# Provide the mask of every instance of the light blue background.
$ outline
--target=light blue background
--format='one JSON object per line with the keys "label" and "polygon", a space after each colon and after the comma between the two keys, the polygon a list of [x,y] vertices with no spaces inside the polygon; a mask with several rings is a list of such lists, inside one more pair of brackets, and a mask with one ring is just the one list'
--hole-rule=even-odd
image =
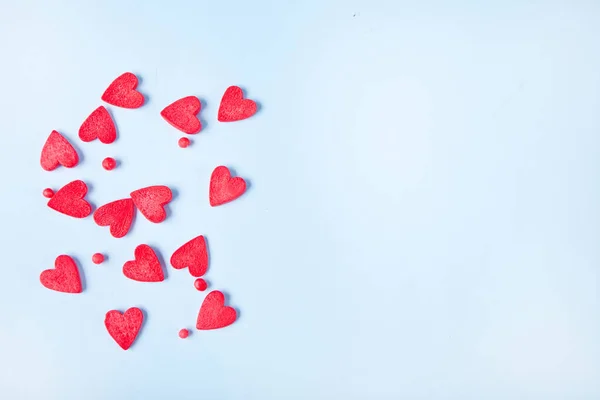
{"label": "light blue background", "polygon": [[[2,252],[0,350],[0,396],[4,399],[460,399],[600,399],[600,308],[598,291],[600,254],[600,4],[593,1],[404,2],[391,0],[237,1],[0,1],[0,138]],[[167,281],[155,285],[126,280],[120,269],[140,242],[157,246],[165,259],[181,244],[199,233],[207,235],[212,261],[206,277],[212,289],[224,290],[241,317],[229,328],[177,338],[179,328],[193,328],[204,293],[195,291],[190,274],[169,268]],[[172,216],[157,226],[138,216],[131,234],[117,241],[90,220],[69,219],[47,208],[40,191],[47,186],[57,188],[74,179],[85,179],[92,187],[88,198],[96,207],[150,184],[168,184],[180,193],[171,204]],[[128,70],[143,78],[139,88],[150,100],[136,111],[111,108],[120,133],[115,144],[83,143],[76,137],[79,124],[101,103],[100,96],[112,79]],[[158,115],[163,106],[185,95],[197,95],[207,103],[200,114],[206,125],[189,149],[177,148],[178,133]],[[85,293],[76,297],[48,291],[39,284],[39,274],[61,253],[77,256],[85,275]],[[102,325],[106,310],[142,306],[149,317],[135,345],[125,353],[110,338]],[[251,182],[251,188],[238,202],[212,209],[206,197],[210,171],[223,163]],[[61,131],[79,147],[84,162],[72,170],[43,171],[38,164],[41,147],[52,128]],[[263,106],[259,114],[243,122],[222,125],[215,120],[223,89],[236,83]],[[105,172],[99,164],[108,155],[122,161],[117,171]],[[97,267],[89,259],[96,250],[109,254],[109,261]]]}

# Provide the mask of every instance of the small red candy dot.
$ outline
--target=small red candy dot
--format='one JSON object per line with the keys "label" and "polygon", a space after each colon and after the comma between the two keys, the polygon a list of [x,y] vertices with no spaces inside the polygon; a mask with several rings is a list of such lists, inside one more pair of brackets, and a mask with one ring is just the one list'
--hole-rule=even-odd
{"label": "small red candy dot", "polygon": [[179,337],[183,339],[187,338],[189,335],[189,331],[186,329],[181,329],[179,332]]}
{"label": "small red candy dot", "polygon": [[183,137],[179,139],[178,143],[179,147],[183,148],[187,148],[190,144],[190,140],[188,138],[184,137]]}
{"label": "small red candy dot", "polygon": [[202,291],[206,290],[208,285],[207,286],[207,282],[204,279],[200,278],[199,278],[195,280],[194,285],[197,290]]}
{"label": "small red candy dot", "polygon": [[43,190],[43,196],[47,198],[49,198],[53,197],[54,193],[53,189],[47,188]]}
{"label": "small red candy dot", "polygon": [[102,161],[102,165],[105,170],[111,170],[115,168],[116,166],[116,161],[114,158],[108,157]]}
{"label": "small red candy dot", "polygon": [[92,255],[92,260],[94,264],[101,264],[104,260],[104,255],[100,253],[96,253]]}

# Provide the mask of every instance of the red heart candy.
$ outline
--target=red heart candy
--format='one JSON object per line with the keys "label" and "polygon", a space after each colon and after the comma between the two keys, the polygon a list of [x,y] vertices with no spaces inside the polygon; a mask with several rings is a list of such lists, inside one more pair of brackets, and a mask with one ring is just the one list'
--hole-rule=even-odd
{"label": "red heart candy", "polygon": [[212,172],[209,190],[209,199],[211,207],[218,206],[233,200],[241,196],[245,192],[246,186],[244,179],[237,177],[232,178],[229,169],[224,166],[219,166]]}
{"label": "red heart candy", "polygon": [[91,206],[84,198],[88,190],[86,184],[80,180],[76,180],[67,184],[56,192],[53,197],[51,197],[47,204],[51,208],[63,214],[77,218],[84,218],[91,214]]}
{"label": "red heart candy", "polygon": [[67,293],[82,293],[82,285],[79,272],[76,263],[70,256],[64,255],[59,255],[55,261],[55,269],[50,269],[43,271],[40,275],[40,281],[46,288],[57,291]]}
{"label": "red heart candy", "polygon": [[241,88],[237,86],[230,86],[225,92],[222,98],[218,112],[218,120],[222,122],[229,122],[241,120],[248,118],[255,114],[257,110],[257,105],[253,100],[245,99],[243,97],[243,92]]}
{"label": "red heart candy", "polygon": [[172,191],[166,186],[159,186],[152,186],[133,191],[130,195],[136,206],[145,217],[152,222],[159,223],[163,221],[166,217],[166,213],[164,206],[172,200]]}
{"label": "red heart candy", "polygon": [[208,267],[208,255],[205,238],[201,235],[196,237],[184,244],[174,252],[170,260],[171,265],[176,269],[180,269],[188,267],[191,275],[197,277],[204,275]]}
{"label": "red heart candy", "polygon": [[178,100],[168,106],[161,111],[161,116],[170,124],[177,129],[185,133],[190,134],[198,133],[201,129],[201,123],[196,115],[197,115],[201,108],[201,104],[198,98],[194,96],[188,96]]}
{"label": "red heart candy", "polygon": [[164,280],[164,274],[160,262],[153,249],[147,245],[143,244],[136,247],[134,254],[135,254],[135,260],[126,262],[123,267],[123,272],[125,276],[133,280],[144,282],[159,282]]}
{"label": "red heart candy", "polygon": [[123,350],[127,350],[134,342],[141,328],[144,318],[143,313],[138,307],[133,307],[126,310],[123,314],[117,310],[112,310],[106,313],[105,319],[104,323],[109,334]]}
{"label": "red heart candy", "polygon": [[60,165],[69,168],[71,168],[77,165],[79,160],[77,152],[69,141],[57,131],[53,130],[50,134],[42,149],[40,161],[42,168],[47,171],[52,171]]}
{"label": "red heart candy", "polygon": [[116,129],[113,121],[110,115],[104,106],[100,106],[90,114],[82,124],[79,130],[79,136],[82,141],[86,142],[90,142],[98,138],[103,144],[109,144],[114,142],[116,138]]}
{"label": "red heart candy", "polygon": [[196,325],[197,329],[202,330],[218,329],[232,324],[236,319],[237,315],[235,309],[228,306],[224,306],[225,299],[223,293],[219,291],[212,291],[205,298],[199,312]]}
{"label": "red heart candy", "polygon": [[118,200],[102,206],[95,211],[93,217],[96,224],[100,226],[110,226],[110,232],[113,237],[118,238],[125,236],[129,230],[133,220],[135,209],[133,201],[129,198]]}
{"label": "red heart candy", "polygon": [[135,90],[138,84],[138,78],[132,73],[126,72],[113,81],[102,95],[102,100],[112,105],[120,107],[133,109],[138,108],[144,104],[144,97],[142,94]]}

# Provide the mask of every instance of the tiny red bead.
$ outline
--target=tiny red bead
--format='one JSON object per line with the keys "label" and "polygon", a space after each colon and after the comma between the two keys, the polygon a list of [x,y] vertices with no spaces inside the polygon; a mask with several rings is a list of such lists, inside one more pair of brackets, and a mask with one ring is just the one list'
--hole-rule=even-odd
{"label": "tiny red bead", "polygon": [[208,286],[206,281],[204,279],[200,278],[199,278],[195,280],[194,285],[197,290],[202,291],[206,290],[207,286]]}
{"label": "tiny red bead", "polygon": [[43,190],[43,196],[47,198],[49,198],[53,197],[54,193],[53,189],[47,188]]}
{"label": "tiny red bead", "polygon": [[100,253],[95,253],[94,255],[93,253],[92,259],[93,263],[98,264],[102,263],[104,260],[104,255]]}
{"label": "tiny red bead", "polygon": [[184,148],[188,147],[190,144],[190,140],[188,138],[184,137],[183,137],[179,139],[178,143],[179,147]]}
{"label": "tiny red bead", "polygon": [[116,161],[114,158],[108,157],[102,161],[102,165],[105,170],[111,170],[115,168],[116,166]]}
{"label": "tiny red bead", "polygon": [[181,329],[179,332],[179,337],[183,339],[187,338],[189,335],[189,331],[186,329]]}

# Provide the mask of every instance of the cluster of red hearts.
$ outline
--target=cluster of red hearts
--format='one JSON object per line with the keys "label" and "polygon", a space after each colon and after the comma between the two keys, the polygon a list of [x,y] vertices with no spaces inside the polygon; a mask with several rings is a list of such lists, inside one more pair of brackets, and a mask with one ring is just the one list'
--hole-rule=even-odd
{"label": "cluster of red hearts", "polygon": [[[160,223],[168,217],[164,207],[172,200],[172,191],[168,186],[158,185],[133,190],[126,198],[115,200],[96,209],[92,215],[96,225],[109,227],[110,234],[116,238],[123,238],[129,231],[137,209],[147,219],[154,223]],[[76,218],[85,218],[92,214],[92,207],[85,197],[88,189],[86,183],[76,179],[56,191],[45,189],[44,196],[50,198],[47,204],[50,208],[68,216]],[[201,277],[206,273],[209,263],[207,247],[204,236],[200,235],[191,239],[176,250],[170,258],[170,265],[176,269],[187,269],[196,280],[193,286],[202,291],[208,287]],[[83,292],[80,271],[74,259],[67,255],[59,255],[55,261],[55,268],[43,271],[40,276],[40,283],[47,288],[59,292],[76,294]],[[116,309],[106,312],[104,323],[110,335],[125,351],[133,344],[142,326],[144,314],[139,308],[133,307],[122,313]],[[164,280],[163,268],[154,250],[146,244],[140,244],[134,250],[134,259],[123,263],[123,274],[130,279],[142,282],[160,282]],[[222,292],[214,290],[207,295],[201,305],[196,324],[197,329],[203,330],[223,328],[235,322],[237,315],[235,309],[225,305],[225,298]],[[195,134],[201,130],[201,123],[197,116],[202,104],[196,96],[187,96],[176,101],[161,110],[162,117],[175,128],[187,134]],[[78,153],[70,142],[57,131],[52,131],[43,147],[41,155],[41,167],[50,172],[61,165],[67,168],[75,167],[79,161]],[[240,197],[246,191],[246,183],[241,177],[232,177],[227,166],[217,166],[212,173],[209,188],[209,201],[211,206],[219,206]],[[141,107],[144,103],[144,96],[137,91],[138,79],[134,74],[128,72],[120,76],[111,83],[102,96],[102,100],[113,106],[132,109]],[[86,143],[96,139],[105,144],[113,143],[116,139],[116,128],[109,112],[104,106],[100,106],[83,122],[79,130],[79,138]],[[244,99],[242,89],[232,85],[225,91],[220,104],[217,119],[223,123],[242,120],[255,115],[257,108],[255,101]],[[102,164],[107,169],[113,169],[116,163],[107,157]],[[103,262],[104,256],[98,253],[91,258],[95,264]],[[180,147],[187,147],[189,140],[185,137],[179,140]],[[190,333],[183,328],[178,335],[184,339]]]}

